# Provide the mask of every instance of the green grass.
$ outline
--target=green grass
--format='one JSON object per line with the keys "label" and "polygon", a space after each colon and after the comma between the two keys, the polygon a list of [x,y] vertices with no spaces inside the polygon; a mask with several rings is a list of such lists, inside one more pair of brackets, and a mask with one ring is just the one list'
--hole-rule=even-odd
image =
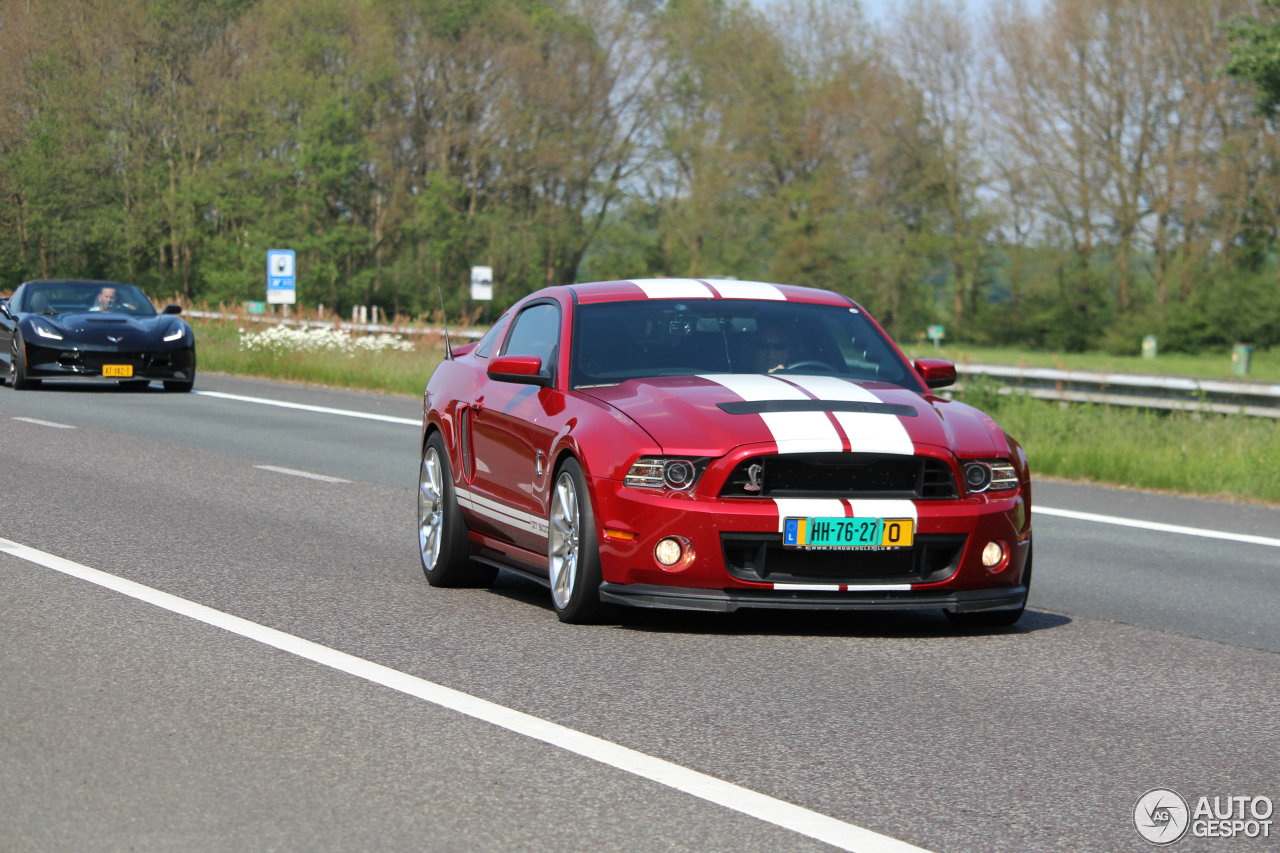
{"label": "green grass", "polygon": [[[991,413],[1026,449],[1035,475],[1280,505],[1280,423],[1273,419],[1161,412],[1088,405],[1062,405],[1021,396],[998,396],[992,384],[973,383],[960,397]],[[415,352],[358,352],[351,355],[295,352],[281,355],[241,349],[238,322],[195,320],[201,370],[419,397],[429,376],[444,354],[438,336],[414,336]],[[929,345],[907,349],[910,357],[943,357],[962,363],[987,363],[1231,379],[1230,354],[1162,356],[1153,361],[1096,354],[1060,354],[972,348],[934,348]],[[1254,353],[1250,379],[1265,382],[1280,381],[1280,352]]]}
{"label": "green grass", "polygon": [[437,335],[409,336],[416,348],[413,352],[394,351],[342,353],[297,352],[280,354],[262,350],[246,350],[241,347],[240,328],[257,329],[228,320],[192,320],[198,344],[199,370],[326,386],[359,389],[421,398],[427,379],[444,355],[443,343]]}
{"label": "green grass", "polygon": [[1157,411],[1083,404],[1064,404],[1016,395],[1003,397],[996,405],[983,405],[1025,448],[1034,474],[1129,487],[1280,505],[1280,423],[1272,419]]}

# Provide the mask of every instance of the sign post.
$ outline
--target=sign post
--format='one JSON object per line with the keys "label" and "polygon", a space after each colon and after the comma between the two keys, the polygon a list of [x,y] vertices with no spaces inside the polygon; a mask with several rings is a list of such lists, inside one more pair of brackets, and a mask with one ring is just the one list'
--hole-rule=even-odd
{"label": "sign post", "polygon": [[296,303],[296,284],[295,251],[286,249],[268,249],[267,254],[267,303],[290,305]]}

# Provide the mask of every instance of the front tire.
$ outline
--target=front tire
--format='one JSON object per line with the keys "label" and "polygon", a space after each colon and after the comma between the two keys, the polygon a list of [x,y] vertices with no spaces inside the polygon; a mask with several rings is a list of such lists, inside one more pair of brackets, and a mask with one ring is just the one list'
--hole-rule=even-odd
{"label": "front tire", "polygon": [[418,490],[418,529],[421,564],[428,583],[440,587],[489,586],[496,576],[496,569],[472,562],[466,525],[458,508],[451,470],[444,442],[439,432],[433,432],[423,449]]}
{"label": "front tire", "polygon": [[15,390],[26,390],[38,388],[42,380],[28,378],[27,370],[25,346],[20,334],[15,331],[12,341],[10,364],[10,383]]}
{"label": "front tire", "polygon": [[578,462],[570,457],[562,464],[557,473],[549,510],[548,537],[549,577],[554,607],[560,620],[567,623],[589,623],[599,621],[607,610],[599,595],[602,576],[594,513],[584,475]]}

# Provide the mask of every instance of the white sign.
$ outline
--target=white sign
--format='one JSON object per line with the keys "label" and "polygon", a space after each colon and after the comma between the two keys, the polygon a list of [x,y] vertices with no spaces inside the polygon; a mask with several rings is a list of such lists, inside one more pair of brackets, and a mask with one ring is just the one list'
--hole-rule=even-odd
{"label": "white sign", "polygon": [[486,266],[472,266],[471,271],[471,299],[477,301],[491,301],[493,297],[493,274],[492,267]]}
{"label": "white sign", "polygon": [[269,249],[267,253],[267,302],[273,304],[296,304],[295,251],[285,249]]}

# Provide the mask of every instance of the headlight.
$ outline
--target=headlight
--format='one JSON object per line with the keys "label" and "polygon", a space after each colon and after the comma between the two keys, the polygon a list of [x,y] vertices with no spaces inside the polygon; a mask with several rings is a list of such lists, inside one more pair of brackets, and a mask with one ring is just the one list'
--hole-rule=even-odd
{"label": "headlight", "polygon": [[1016,489],[1019,485],[1016,470],[1008,460],[995,459],[993,460],[975,460],[964,463],[963,469],[966,489],[971,495],[989,491],[1000,491]]}
{"label": "headlight", "polygon": [[169,342],[181,339],[185,333],[185,326],[179,325],[163,337],[163,341]]}
{"label": "headlight", "polygon": [[633,464],[623,480],[626,485],[634,487],[676,491],[687,491],[692,489],[699,475],[704,463],[699,460],[663,457],[642,457]]}
{"label": "headlight", "polygon": [[63,336],[56,328],[44,321],[36,320],[32,322],[32,326],[37,335],[44,338],[55,340],[62,340]]}

